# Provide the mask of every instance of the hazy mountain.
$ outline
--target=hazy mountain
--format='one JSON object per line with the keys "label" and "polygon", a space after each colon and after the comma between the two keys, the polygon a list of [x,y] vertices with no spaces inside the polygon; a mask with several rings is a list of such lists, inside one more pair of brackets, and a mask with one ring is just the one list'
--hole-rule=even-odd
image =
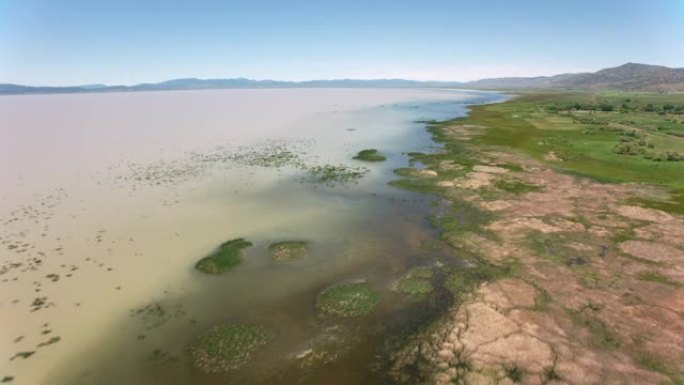
{"label": "hazy mountain", "polygon": [[349,79],[331,80],[316,80],[296,82],[292,81],[262,80],[254,80],[242,78],[228,79],[207,79],[185,78],[171,80],[158,83],[144,83],[131,86],[114,86],[94,85],[67,87],[35,87],[10,84],[0,84],[0,94],[64,93],[85,92],[111,92],[134,91],[180,90],[219,89],[250,88],[313,88],[317,87],[348,88],[356,88],[360,87],[367,88],[411,87],[415,88],[436,87],[462,87],[465,83],[455,82],[419,81],[396,79],[364,80]]}
{"label": "hazy mountain", "polygon": [[609,90],[638,91],[658,91],[662,92],[675,91],[684,91],[684,68],[671,68],[660,66],[632,63],[627,63],[620,66],[601,70],[593,73],[564,74],[547,77],[484,79],[468,83],[466,87],[482,89],[548,89]]}
{"label": "hazy mountain", "polygon": [[35,87],[12,84],[0,84],[0,94],[64,93],[87,92],[105,92],[173,90],[214,89],[247,88],[296,88],[333,87],[337,88],[368,87],[460,88],[483,89],[564,89],[591,90],[659,91],[663,92],[674,91],[684,91],[684,68],[671,68],[660,66],[630,63],[618,67],[603,69],[593,73],[563,74],[545,77],[511,77],[484,79],[466,83],[433,81],[418,81],[398,79],[363,80],[351,79],[299,81],[255,80],[242,78],[224,79],[205,79],[187,78],[170,80],[159,83],[144,83],[131,86],[110,86],[95,84],[67,87]]}

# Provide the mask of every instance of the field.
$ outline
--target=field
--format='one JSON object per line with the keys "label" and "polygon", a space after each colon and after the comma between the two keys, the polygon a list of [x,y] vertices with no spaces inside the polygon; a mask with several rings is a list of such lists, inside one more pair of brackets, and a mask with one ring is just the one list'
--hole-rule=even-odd
{"label": "field", "polygon": [[642,183],[664,186],[670,189],[670,200],[642,200],[640,204],[673,212],[684,213],[684,94],[620,93],[616,92],[595,94],[594,93],[547,93],[521,94],[515,99],[506,103],[474,107],[469,117],[464,122],[489,127],[483,134],[472,139],[473,143],[490,146],[506,146],[541,160],[554,162],[557,169],[605,182]]}

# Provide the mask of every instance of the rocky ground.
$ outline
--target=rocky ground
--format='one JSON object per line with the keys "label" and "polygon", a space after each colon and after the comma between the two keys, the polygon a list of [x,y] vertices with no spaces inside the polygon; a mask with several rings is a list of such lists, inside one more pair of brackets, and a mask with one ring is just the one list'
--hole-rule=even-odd
{"label": "rocky ground", "polygon": [[[462,177],[435,182],[446,196],[465,200],[492,214],[493,219],[481,228],[463,232],[448,241],[456,250],[470,250],[494,265],[515,262],[517,269],[506,277],[484,282],[466,296],[443,318],[396,355],[394,378],[408,383],[455,384],[677,384],[684,383],[684,218],[656,210],[629,205],[629,198],[660,195],[656,188],[636,185],[604,184],[555,171],[552,164],[558,160],[552,153],[542,162],[515,153],[467,148],[475,154],[478,165],[467,167]],[[481,127],[453,125],[447,129],[449,134],[466,143]],[[433,169],[437,176],[462,167],[454,162],[441,162]],[[500,167],[505,164],[521,167]]]}

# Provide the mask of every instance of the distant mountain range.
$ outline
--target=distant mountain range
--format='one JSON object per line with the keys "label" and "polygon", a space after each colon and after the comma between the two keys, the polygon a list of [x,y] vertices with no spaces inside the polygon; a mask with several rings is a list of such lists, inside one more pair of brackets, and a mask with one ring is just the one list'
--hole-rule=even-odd
{"label": "distant mountain range", "polygon": [[684,68],[671,68],[667,67],[634,63],[627,63],[618,67],[608,68],[592,73],[563,74],[547,77],[515,77],[484,79],[467,83],[467,87],[479,89],[558,89],[581,90],[610,90],[667,92],[684,91]]}
{"label": "distant mountain range", "polygon": [[363,80],[349,79],[300,81],[254,80],[242,78],[226,79],[200,79],[192,78],[176,79],[158,83],[145,83],[129,86],[109,86],[100,84],[60,87],[27,86],[12,84],[0,84],[0,94],[35,94],[58,93],[113,92],[179,90],[257,88],[368,88],[372,87],[383,88],[455,88],[497,90],[530,89],[602,90],[643,91],[671,92],[684,91],[684,68],[671,68],[660,66],[632,63],[628,63],[618,67],[603,69],[593,73],[562,74],[553,76],[531,77],[511,77],[484,79],[470,82],[420,81],[397,79]]}

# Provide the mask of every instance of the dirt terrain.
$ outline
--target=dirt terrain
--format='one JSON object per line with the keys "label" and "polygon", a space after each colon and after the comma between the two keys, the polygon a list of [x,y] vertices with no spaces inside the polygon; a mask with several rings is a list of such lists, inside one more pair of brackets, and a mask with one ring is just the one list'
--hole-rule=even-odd
{"label": "dirt terrain", "polygon": [[[394,368],[395,378],[404,382],[439,384],[640,384],[681,384],[684,379],[684,218],[627,203],[630,198],[660,194],[656,188],[641,185],[605,184],[555,171],[552,167],[557,157],[549,153],[546,164],[521,154],[465,148],[475,154],[478,165],[469,167],[462,177],[436,183],[448,199],[463,199],[492,215],[493,219],[480,228],[449,237],[450,247],[479,254],[484,262],[499,265],[515,262],[516,269],[505,277],[484,282],[469,293],[441,320],[419,336],[397,355]],[[477,134],[478,127],[454,125],[447,130],[455,139],[466,140]],[[433,170],[439,175],[461,167],[453,162],[440,162]],[[503,189],[499,186],[524,186],[517,189]]]}

